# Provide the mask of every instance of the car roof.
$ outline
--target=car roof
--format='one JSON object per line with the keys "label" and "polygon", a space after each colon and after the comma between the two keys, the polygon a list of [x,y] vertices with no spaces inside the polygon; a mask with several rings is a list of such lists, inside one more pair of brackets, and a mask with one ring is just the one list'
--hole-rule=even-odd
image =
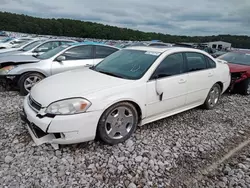
{"label": "car roof", "polygon": [[183,51],[196,52],[200,52],[204,53],[204,51],[198,49],[183,47],[170,47],[172,46],[168,47],[167,46],[161,47],[163,46],[159,47],[145,46],[136,46],[132,47],[128,47],[124,49],[128,49],[137,50],[145,51],[149,51],[162,53],[168,51],[174,51],[178,52]]}
{"label": "car roof", "polygon": [[104,46],[113,48],[117,49],[121,49],[120,48],[115,46],[109,45],[103,43],[88,41],[84,41],[86,42],[77,42],[69,44],[72,46],[85,45],[91,45]]}
{"label": "car roof", "polygon": [[47,42],[50,41],[69,41],[76,42],[74,40],[66,39],[48,39],[44,38],[46,39],[40,39],[45,41]]}

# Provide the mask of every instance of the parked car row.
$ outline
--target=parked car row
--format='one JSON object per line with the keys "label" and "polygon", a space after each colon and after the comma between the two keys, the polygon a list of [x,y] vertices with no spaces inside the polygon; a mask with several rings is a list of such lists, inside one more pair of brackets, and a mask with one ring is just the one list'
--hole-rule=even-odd
{"label": "parked car row", "polygon": [[[88,141],[97,138],[110,145],[121,143],[129,138],[135,132],[136,127],[200,106],[206,109],[213,109],[217,105],[221,95],[227,90],[232,90],[239,87],[242,94],[250,94],[249,68],[250,64],[250,53],[245,51],[227,53],[216,59],[205,51],[192,48],[144,45],[126,47],[122,49],[112,46],[94,42],[84,42],[80,43],[56,39],[45,40],[41,39],[30,45],[28,52],[23,54],[23,50],[5,53],[0,59],[0,77],[12,84],[16,84],[25,98],[21,118],[26,123],[28,131],[36,144],[50,143],[56,149],[62,144],[70,144]],[[56,42],[57,46],[50,45]]]}

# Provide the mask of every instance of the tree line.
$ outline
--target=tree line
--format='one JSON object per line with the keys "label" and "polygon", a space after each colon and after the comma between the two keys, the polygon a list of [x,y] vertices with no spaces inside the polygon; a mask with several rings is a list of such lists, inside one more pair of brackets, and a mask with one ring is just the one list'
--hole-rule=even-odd
{"label": "tree line", "polygon": [[126,28],[122,28],[96,23],[77,20],[67,19],[49,19],[33,17],[21,14],[17,14],[5,12],[0,12],[0,30],[26,33],[44,35],[66,36],[70,37],[93,38],[102,39],[125,40],[135,40],[139,41],[152,40],[159,40],[170,43],[187,42],[201,43],[205,42],[218,41],[223,41],[231,43],[233,47],[240,48],[250,48],[250,37],[248,36],[229,35],[205,36],[182,36],[165,34],[153,32],[144,32],[130,29]]}

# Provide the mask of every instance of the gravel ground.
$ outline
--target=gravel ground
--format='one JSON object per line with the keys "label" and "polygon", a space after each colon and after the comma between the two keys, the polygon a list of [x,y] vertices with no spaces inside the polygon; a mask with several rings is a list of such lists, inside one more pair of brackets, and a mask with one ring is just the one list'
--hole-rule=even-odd
{"label": "gravel ground", "polygon": [[[30,136],[20,120],[18,113],[22,106],[22,98],[15,92],[0,92],[0,187],[21,187],[25,188],[34,187],[127,187],[131,188],[140,187],[189,187],[195,180],[196,175],[200,173],[203,169],[211,164],[248,137],[250,132],[250,107],[249,97],[237,95],[224,95],[219,105],[216,109],[208,111],[197,108],[138,128],[134,136],[123,144],[112,146],[105,145],[96,141],[89,142],[76,145],[64,146],[59,150],[55,150],[49,145],[35,146]],[[208,179],[208,184],[201,182],[201,186],[211,185],[213,188],[212,180]],[[240,182],[241,179],[236,168],[235,174]],[[242,177],[242,180],[247,181],[250,176]],[[242,171],[249,175],[249,171]],[[229,181],[230,177],[226,177]]]}
{"label": "gravel ground", "polygon": [[198,183],[197,186],[200,187],[210,187],[227,188],[225,187],[234,188],[232,187],[241,188],[250,188],[250,146],[248,146],[242,151],[238,153],[233,157],[224,163],[219,166],[218,169],[203,178],[203,180]]}

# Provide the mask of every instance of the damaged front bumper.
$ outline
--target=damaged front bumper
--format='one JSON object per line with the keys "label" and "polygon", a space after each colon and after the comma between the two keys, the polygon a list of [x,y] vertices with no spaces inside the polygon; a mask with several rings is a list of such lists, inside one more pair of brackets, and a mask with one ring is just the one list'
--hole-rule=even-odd
{"label": "damaged front bumper", "polygon": [[0,86],[2,86],[2,87],[7,89],[12,87],[16,87],[17,86],[17,82],[18,76],[16,75],[0,75]]}
{"label": "damaged front bumper", "polygon": [[44,132],[38,127],[32,123],[27,119],[27,116],[24,110],[20,112],[20,116],[22,121],[26,124],[26,127],[36,145],[40,145],[46,143],[50,143],[54,149],[59,149],[59,145],[51,143],[52,142],[53,139],[57,139],[56,138],[54,134],[49,134]]}
{"label": "damaged front bumper", "polygon": [[31,107],[29,101],[29,95],[24,98],[24,106],[23,110],[20,114],[22,120],[25,124],[30,134],[36,145],[40,145],[46,143],[51,144],[54,149],[58,149],[60,144],[72,144],[79,143],[92,140],[95,138],[97,125],[100,117],[103,111],[98,111],[78,114],[74,115],[60,115],[52,117],[42,116]]}

